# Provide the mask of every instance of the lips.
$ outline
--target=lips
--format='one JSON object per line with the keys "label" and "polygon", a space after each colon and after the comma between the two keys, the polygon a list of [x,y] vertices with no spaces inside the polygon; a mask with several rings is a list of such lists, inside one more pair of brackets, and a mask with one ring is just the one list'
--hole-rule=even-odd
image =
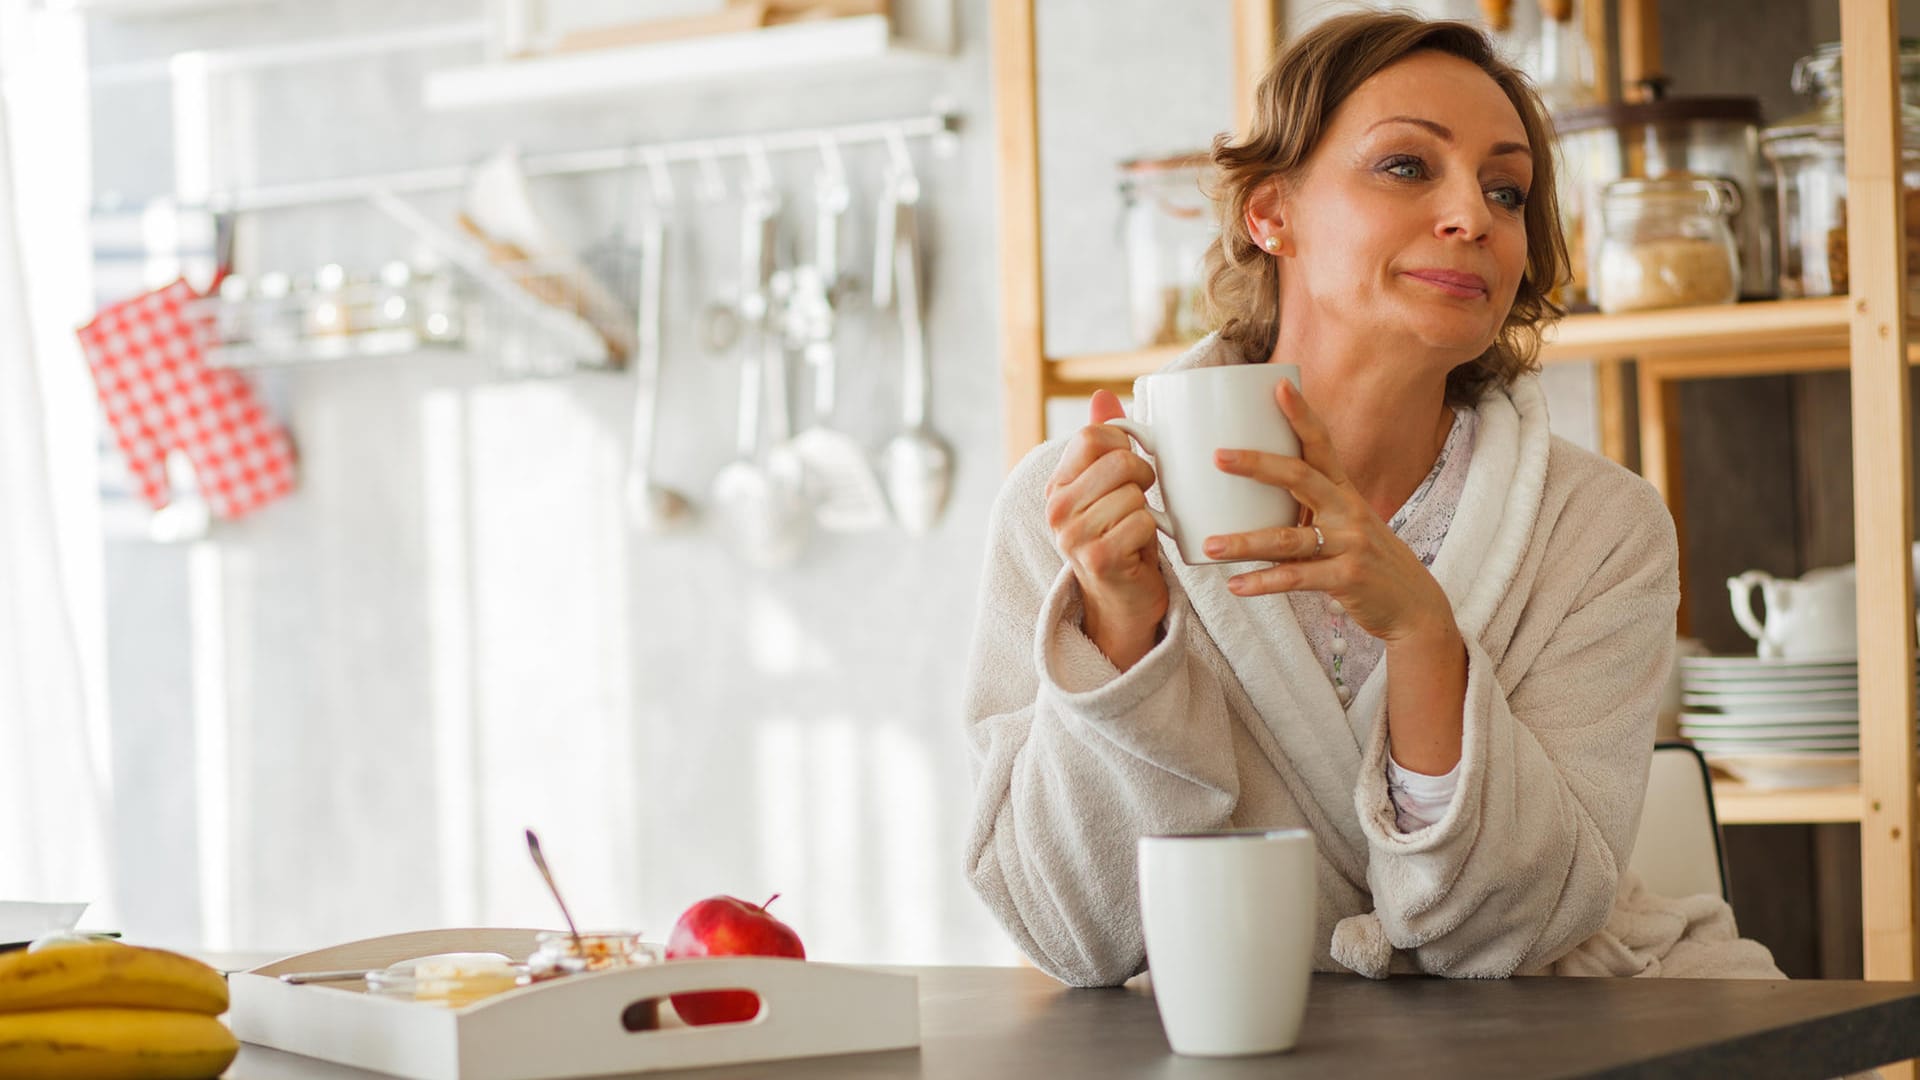
{"label": "lips", "polygon": [[1476,274],[1437,269],[1407,271],[1407,276],[1423,281],[1451,295],[1466,298],[1488,295],[1488,287],[1485,279]]}

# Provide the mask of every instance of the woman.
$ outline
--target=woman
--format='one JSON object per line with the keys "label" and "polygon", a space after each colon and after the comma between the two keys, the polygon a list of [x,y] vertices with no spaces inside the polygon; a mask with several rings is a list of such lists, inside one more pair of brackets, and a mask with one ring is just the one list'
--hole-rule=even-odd
{"label": "woman", "polygon": [[1115,985],[1144,969],[1133,851],[1143,833],[1305,825],[1318,840],[1318,968],[1492,978],[1527,973],[1780,977],[1764,947],[1740,939],[1720,897],[1656,898],[1624,866],[1641,808],[1678,596],[1674,526],[1658,497],[1639,477],[1550,435],[1533,356],[1568,261],[1555,214],[1549,128],[1533,91],[1472,26],[1367,12],[1325,21],[1290,46],[1260,82],[1258,119],[1244,142],[1216,142],[1222,238],[1209,257],[1209,292],[1222,328],[1169,368],[1281,360],[1301,366],[1300,390],[1282,383],[1276,402],[1303,439],[1301,459],[1222,451],[1219,468],[1292,490],[1303,506],[1301,525],[1209,540],[1234,565],[1185,566],[1147,512],[1154,471],[1105,420],[1122,414],[1112,394],[1095,394],[1090,427],[1033,451],[1013,472],[998,502],[967,700],[977,797],[967,865],[973,884],[1034,963],[1072,985]]}

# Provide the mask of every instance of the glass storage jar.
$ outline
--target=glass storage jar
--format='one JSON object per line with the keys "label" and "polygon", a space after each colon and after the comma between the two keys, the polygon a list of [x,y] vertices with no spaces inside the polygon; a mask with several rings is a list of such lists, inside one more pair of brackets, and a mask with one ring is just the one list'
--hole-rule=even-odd
{"label": "glass storage jar", "polygon": [[[1814,98],[1815,108],[1766,130],[1761,145],[1777,176],[1781,246],[1780,295],[1788,297],[1817,297],[1848,293],[1846,226],[1847,185],[1845,167],[1840,45],[1831,42],[1794,65],[1793,88]],[[1900,122],[1902,146],[1900,166],[1907,218],[1905,247],[1910,289],[1920,285],[1913,280],[1920,267],[1920,175],[1920,40],[1902,39],[1899,60],[1901,93]]]}
{"label": "glass storage jar", "polygon": [[1731,223],[1741,204],[1737,186],[1723,178],[1669,177],[1657,179],[1623,179],[1606,186],[1601,205],[1603,227],[1595,283],[1600,310],[1610,313],[1672,307],[1733,303],[1739,296],[1740,256]]}
{"label": "glass storage jar", "polygon": [[1211,201],[1201,186],[1211,173],[1210,159],[1203,153],[1164,158],[1132,160],[1122,163],[1123,232],[1128,274],[1130,324],[1135,345],[1142,347],[1182,344],[1200,339],[1211,329],[1203,308],[1204,254],[1218,232]]}
{"label": "glass storage jar", "polygon": [[1597,304],[1595,279],[1599,271],[1602,194],[1610,183],[1625,178],[1714,177],[1731,181],[1738,190],[1741,208],[1731,221],[1741,260],[1740,297],[1759,300],[1777,295],[1772,171],[1765,167],[1759,148],[1761,114],[1756,97],[1675,97],[1635,103],[1606,103],[1557,113],[1556,193],[1561,209],[1573,277],[1565,300],[1576,310]]}

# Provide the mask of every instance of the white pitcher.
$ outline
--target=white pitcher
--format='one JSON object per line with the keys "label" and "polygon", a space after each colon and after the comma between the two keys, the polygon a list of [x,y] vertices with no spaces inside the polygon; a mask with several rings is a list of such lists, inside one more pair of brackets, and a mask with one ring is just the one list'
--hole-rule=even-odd
{"label": "white pitcher", "polygon": [[[1756,569],[1727,580],[1732,607],[1737,623],[1758,643],[1758,655],[1764,659],[1851,659],[1857,656],[1855,568],[1851,564],[1815,570],[1798,579],[1778,579]],[[1767,610],[1764,624],[1755,614],[1752,601],[1755,585],[1759,587]]]}

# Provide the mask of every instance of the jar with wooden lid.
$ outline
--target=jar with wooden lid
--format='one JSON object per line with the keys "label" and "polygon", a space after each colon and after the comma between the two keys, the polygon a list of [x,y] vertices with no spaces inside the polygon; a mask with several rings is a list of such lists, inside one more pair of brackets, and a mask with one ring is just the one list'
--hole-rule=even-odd
{"label": "jar with wooden lid", "polygon": [[1603,229],[1595,283],[1600,310],[1610,313],[1676,307],[1733,303],[1739,296],[1740,256],[1731,221],[1741,205],[1738,187],[1726,179],[1706,177],[1666,177],[1657,179],[1624,179],[1606,185],[1601,204]]}

